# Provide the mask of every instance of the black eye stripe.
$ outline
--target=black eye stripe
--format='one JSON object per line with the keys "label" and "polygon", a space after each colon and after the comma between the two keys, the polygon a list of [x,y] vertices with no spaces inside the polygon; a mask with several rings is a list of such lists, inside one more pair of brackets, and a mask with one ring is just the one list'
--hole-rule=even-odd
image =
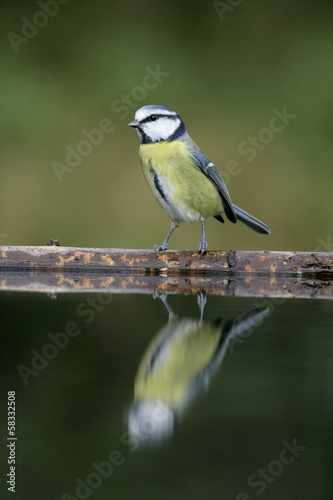
{"label": "black eye stripe", "polygon": [[160,114],[153,114],[144,119],[140,121],[140,124],[142,124],[146,123],[150,121],[152,121],[151,118],[156,116],[157,117],[153,119],[153,121],[160,118],[165,117],[169,118],[174,119],[178,118],[178,115]]}

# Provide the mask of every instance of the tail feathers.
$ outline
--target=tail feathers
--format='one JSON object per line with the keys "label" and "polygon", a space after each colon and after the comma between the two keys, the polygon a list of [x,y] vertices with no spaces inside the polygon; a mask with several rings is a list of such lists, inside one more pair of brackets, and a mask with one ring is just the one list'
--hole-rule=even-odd
{"label": "tail feathers", "polygon": [[238,220],[242,222],[249,227],[255,231],[262,234],[270,234],[270,229],[262,222],[250,214],[233,204],[233,208]]}
{"label": "tail feathers", "polygon": [[271,311],[269,307],[265,307],[261,306],[253,309],[239,317],[231,320],[226,323],[223,329],[222,336],[227,336],[229,340],[241,335],[259,325],[265,317],[269,315],[270,311]]}

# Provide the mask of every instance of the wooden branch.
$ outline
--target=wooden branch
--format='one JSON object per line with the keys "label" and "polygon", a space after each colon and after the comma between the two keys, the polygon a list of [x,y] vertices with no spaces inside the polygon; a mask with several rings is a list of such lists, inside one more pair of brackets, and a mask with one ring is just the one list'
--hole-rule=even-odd
{"label": "wooden branch", "polygon": [[30,247],[0,246],[0,290],[27,291],[35,291],[53,294],[67,292],[152,293],[156,292],[165,293],[194,294],[200,291],[213,295],[252,297],[292,297],[333,299],[333,253],[286,252],[212,251],[203,256],[196,252],[186,251],[172,251],[164,252],[157,256],[153,251],[62,247],[56,246]]}
{"label": "wooden branch", "polygon": [[161,252],[158,256],[151,250],[80,248],[53,246],[27,247],[23,246],[1,246],[0,251],[0,270],[14,270],[78,272],[134,272],[146,274],[158,274],[163,273],[168,275],[191,274],[211,275],[225,273],[268,275],[283,275],[296,276],[307,275],[332,277],[333,273],[333,253],[321,252],[316,253],[306,252],[233,251],[210,251],[202,256],[198,252],[188,251],[173,251]]}

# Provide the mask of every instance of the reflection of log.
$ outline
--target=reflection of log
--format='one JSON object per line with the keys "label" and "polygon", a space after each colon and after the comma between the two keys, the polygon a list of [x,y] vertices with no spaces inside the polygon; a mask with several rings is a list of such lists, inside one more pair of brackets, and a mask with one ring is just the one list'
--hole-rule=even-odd
{"label": "reflection of log", "polygon": [[147,275],[118,273],[109,274],[103,273],[87,273],[55,272],[51,273],[45,272],[0,272],[0,290],[24,291],[41,292],[55,294],[63,292],[77,292],[140,293],[193,294],[201,292],[211,295],[247,297],[281,297],[316,298],[333,299],[333,280],[326,280],[283,277],[278,278],[266,276],[259,277],[253,274],[249,276],[242,275],[232,276],[225,275],[215,276],[200,276],[196,275],[186,276]]}
{"label": "reflection of log", "polygon": [[148,250],[135,250],[76,248],[54,246],[38,247],[22,247],[8,246],[0,248],[0,290],[30,290],[53,293],[64,292],[81,292],[106,291],[112,293],[152,293],[156,291],[168,293],[195,293],[202,291],[208,294],[236,296],[309,297],[333,298],[333,253],[283,252],[217,251],[208,252],[203,258],[198,252],[182,251],[173,251],[163,252],[158,256]]}

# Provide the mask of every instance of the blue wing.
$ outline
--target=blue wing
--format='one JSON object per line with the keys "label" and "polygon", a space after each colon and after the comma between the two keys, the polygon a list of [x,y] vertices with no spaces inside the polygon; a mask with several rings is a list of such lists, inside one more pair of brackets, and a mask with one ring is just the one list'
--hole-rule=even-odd
{"label": "blue wing", "polygon": [[[257,232],[263,234],[270,234],[270,229],[262,222],[244,210],[236,206],[232,202],[225,183],[221,175],[215,166],[201,151],[188,135],[187,140],[190,144],[189,149],[195,163],[201,170],[211,181],[216,187],[221,197],[226,215],[231,222],[236,223],[238,220]],[[214,217],[221,222],[224,222],[220,214]]]}
{"label": "blue wing", "polygon": [[225,212],[226,215],[231,222],[236,223],[237,219],[236,215],[234,211],[232,202],[225,183],[221,175],[213,163],[198,149],[190,148],[193,159],[196,164],[202,171],[212,182],[216,187],[221,196]]}

